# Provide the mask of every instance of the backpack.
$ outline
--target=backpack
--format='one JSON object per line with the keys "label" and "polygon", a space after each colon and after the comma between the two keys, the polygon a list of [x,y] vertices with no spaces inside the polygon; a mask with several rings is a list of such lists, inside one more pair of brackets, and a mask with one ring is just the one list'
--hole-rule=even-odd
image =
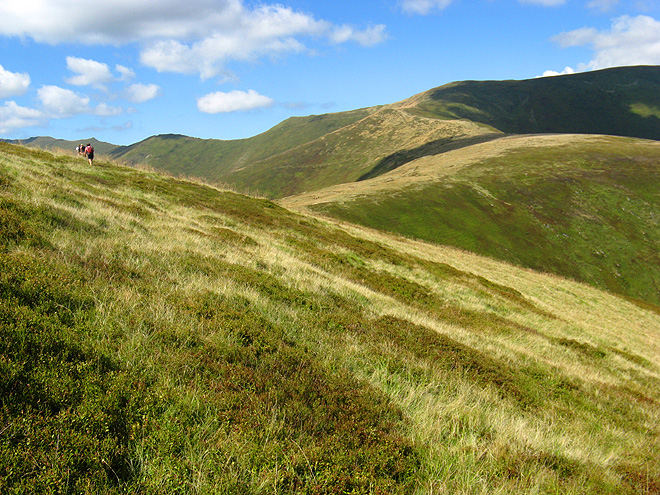
{"label": "backpack", "polygon": [[90,145],[86,147],[85,152],[87,154],[93,153],[94,151],[93,147]]}

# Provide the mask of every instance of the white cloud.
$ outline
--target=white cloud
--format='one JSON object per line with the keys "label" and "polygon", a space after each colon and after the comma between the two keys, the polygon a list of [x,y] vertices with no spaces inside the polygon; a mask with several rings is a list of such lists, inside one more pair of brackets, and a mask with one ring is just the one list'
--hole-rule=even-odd
{"label": "white cloud", "polygon": [[241,111],[273,106],[274,102],[271,98],[261,95],[252,89],[245,92],[236,90],[227,93],[223,92],[215,92],[204,96],[197,99],[197,105],[200,112],[213,114],[218,113],[225,113],[237,111]]}
{"label": "white cloud", "polygon": [[161,94],[161,88],[155,84],[134,84],[127,87],[124,92],[125,98],[134,103],[142,103],[155,98]]}
{"label": "white cloud", "polygon": [[128,81],[134,78],[135,76],[135,72],[131,69],[121,65],[116,65],[116,69],[121,75],[119,79],[121,81]]}
{"label": "white cloud", "polygon": [[334,44],[352,41],[365,46],[371,46],[386,40],[385,26],[379,25],[360,30],[350,26],[337,26],[325,21],[317,20],[310,16],[280,5],[270,6],[266,5],[251,10],[243,9],[237,10],[228,23],[218,26],[202,38],[192,42],[188,42],[176,39],[158,40],[151,43],[141,52],[141,62],[162,72],[175,72],[187,74],[198,73],[204,79],[226,74],[225,64],[231,60],[245,61],[254,60],[263,56],[277,56],[289,53],[299,53],[307,50],[306,46],[299,38],[303,37],[324,38]]}
{"label": "white cloud", "polygon": [[386,40],[388,36],[385,31],[385,25],[377,25],[368,28],[362,31],[356,30],[350,26],[342,26],[333,29],[330,35],[331,41],[338,44],[353,40],[363,46],[373,46]]}
{"label": "white cloud", "polygon": [[108,105],[105,103],[100,103],[94,108],[92,113],[95,115],[104,117],[117,116],[123,114],[124,112],[123,108],[119,107],[115,107]]}
{"label": "white cloud", "polygon": [[25,73],[15,73],[5,70],[1,64],[0,66],[0,98],[5,98],[24,94],[27,90],[30,84],[31,80],[29,75]]}
{"label": "white cloud", "polygon": [[[259,57],[306,51],[302,38],[312,37],[333,43],[356,42],[367,47],[386,40],[385,27],[380,25],[363,30],[348,26],[339,26],[279,4],[248,6],[241,0],[159,0],[156,5],[150,0],[114,0],[110,2],[98,0],[3,0],[0,4],[0,35],[31,37],[37,41],[51,43],[74,42],[118,45],[140,41],[146,45],[140,57],[143,63],[158,70],[185,73],[198,73],[205,78],[217,76],[225,71],[224,66],[228,60],[251,60]],[[96,79],[109,76],[99,66],[87,68],[71,79],[72,84],[105,84]],[[444,3],[450,0],[434,0],[434,3]]]}
{"label": "white cloud", "polygon": [[106,85],[114,80],[114,78],[109,68],[106,64],[86,59],[68,56],[66,59],[67,63],[67,68],[72,72],[76,73],[76,75],[66,79],[67,83],[78,86],[92,86],[99,89],[105,89]]}
{"label": "white cloud", "polygon": [[13,101],[9,101],[4,103],[0,108],[0,133],[6,134],[22,128],[40,125],[45,121],[44,116],[40,111],[19,106]]}
{"label": "white cloud", "polygon": [[542,76],[538,76],[541,77],[549,77],[554,76],[572,74],[576,71],[572,68],[567,66],[563,71],[559,72],[551,70],[545,71]]}
{"label": "white cloud", "polygon": [[437,9],[441,10],[449,6],[453,0],[403,0],[402,5],[402,10],[408,13],[425,15],[431,12],[432,10]]}
{"label": "white cloud", "polygon": [[201,69],[202,61],[195,56],[193,49],[175,40],[156,42],[141,52],[140,60],[143,64],[156,69],[160,72],[174,72],[186,74],[192,74]]}
{"label": "white cloud", "polygon": [[19,129],[39,125],[44,125],[51,119],[63,119],[85,114],[106,117],[118,116],[126,112],[122,107],[111,106],[105,103],[100,103],[92,108],[90,104],[90,97],[82,96],[68,89],[50,85],[45,85],[37,90],[37,97],[40,103],[39,108],[28,108],[19,106],[13,101],[5,102],[4,106],[0,107],[0,134],[12,132]]}
{"label": "white cloud", "polygon": [[[442,10],[448,7],[455,0],[402,0],[401,6],[403,11],[407,13],[414,14],[426,15],[430,13],[434,10]],[[532,4],[549,7],[561,5],[565,4],[569,0],[517,0],[523,4]],[[595,2],[603,2],[608,0],[592,0]]]}
{"label": "white cloud", "polygon": [[70,90],[54,86],[42,86],[38,91],[38,96],[45,110],[49,117],[60,118],[86,113],[91,113],[90,102],[90,98],[81,96]]}
{"label": "white cloud", "polygon": [[634,65],[660,65],[660,22],[648,16],[623,16],[614,20],[611,30],[600,32],[593,28],[583,28],[558,35],[552,38],[563,47],[586,46],[592,46],[595,53],[593,59],[587,63],[581,64],[579,70],[600,69],[611,67]]}
{"label": "white cloud", "polygon": [[46,43],[79,42],[94,44],[123,44],[151,38],[171,38],[188,39],[208,35],[214,26],[221,25],[242,9],[241,0],[159,0],[156,5],[152,0],[114,0],[110,2],[99,0],[3,0],[0,4],[0,33],[11,36],[26,36]]}

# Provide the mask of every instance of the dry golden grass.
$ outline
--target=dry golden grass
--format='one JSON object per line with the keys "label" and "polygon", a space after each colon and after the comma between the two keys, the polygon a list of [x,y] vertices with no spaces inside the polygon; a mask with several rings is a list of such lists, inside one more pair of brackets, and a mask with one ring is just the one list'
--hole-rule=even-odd
{"label": "dry golden grass", "polygon": [[[161,176],[106,164],[92,170],[75,158],[56,165],[45,159],[13,157],[11,165],[3,154],[0,171],[11,176],[16,196],[32,206],[57,210],[71,224],[87,228],[58,228],[48,235],[56,251],[73,266],[85,267],[94,300],[89,345],[120,360],[123,366],[160,376],[156,391],[174,402],[160,420],[173,425],[175,416],[189,410],[194,418],[179,454],[190,470],[186,492],[213,492],[214,477],[235,462],[250,464],[238,437],[217,426],[201,366],[186,349],[240,345],[240,338],[183,309],[203,295],[242,301],[314,360],[324,369],[345,371],[384,394],[402,414],[401,428],[420,459],[416,493],[599,493],[629,493],[655,485],[627,479],[626,472],[658,474],[652,458],[660,452],[656,434],[660,431],[660,314],[589,286],[443,246],[414,241],[349,224],[277,211],[288,221],[285,228],[250,222],[250,215],[263,214],[256,206],[243,221],[231,207],[232,197],[215,195],[195,202],[192,195],[210,192],[209,186],[191,185],[190,196],[179,201],[160,192]],[[144,475],[165,485],[175,471],[152,443],[156,437],[143,436],[132,445]],[[275,493],[285,465],[278,462],[252,470],[249,493]],[[259,423],[263,448],[268,450],[286,421],[276,404]],[[144,493],[159,492],[143,478]],[[442,361],[448,353],[455,353],[455,366]],[[557,396],[535,397],[535,387]],[[170,347],[160,344],[165,335],[177,344]],[[608,410],[617,400],[626,401],[613,412]],[[491,142],[482,151],[494,153]],[[219,458],[217,445],[227,447]],[[518,137],[505,146],[519,145]]]}

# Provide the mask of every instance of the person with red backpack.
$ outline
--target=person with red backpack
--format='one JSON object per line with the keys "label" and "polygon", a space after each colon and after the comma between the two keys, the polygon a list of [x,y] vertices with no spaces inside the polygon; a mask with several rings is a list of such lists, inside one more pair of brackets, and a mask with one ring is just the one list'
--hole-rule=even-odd
{"label": "person with red backpack", "polygon": [[92,144],[88,143],[85,149],[85,153],[88,159],[89,165],[93,167],[94,152],[94,148],[90,145]]}

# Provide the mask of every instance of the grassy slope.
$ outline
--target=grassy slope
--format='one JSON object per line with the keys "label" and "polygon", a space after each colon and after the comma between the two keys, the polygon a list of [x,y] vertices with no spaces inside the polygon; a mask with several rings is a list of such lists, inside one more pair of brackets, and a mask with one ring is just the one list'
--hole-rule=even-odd
{"label": "grassy slope", "polygon": [[233,186],[243,190],[250,188],[268,197],[279,198],[305,191],[317,190],[334,184],[352,182],[373,174],[379,175],[389,168],[394,168],[416,157],[439,153],[456,147],[467,146],[475,140],[486,139],[502,135],[490,128],[469,122],[450,122],[413,116],[404,111],[385,107],[360,120],[310,142],[257,162],[246,168],[227,175],[224,179]]}
{"label": "grassy slope", "polygon": [[506,133],[578,133],[628,136],[659,140],[660,134],[660,67],[647,67],[642,66],[609,69],[565,76],[516,81],[468,81],[449,84],[414,97],[414,104],[408,109],[413,113],[430,117],[456,119],[468,119],[490,125]]}
{"label": "grassy slope", "polygon": [[0,492],[5,493],[588,493],[658,493],[660,420],[660,314],[585,285],[528,271],[468,253],[299,216],[268,202],[106,163],[88,169],[84,160],[0,144]]}
{"label": "grassy slope", "polygon": [[228,184],[240,190],[248,190],[269,197],[281,197],[338,183],[352,182],[371,172],[377,174],[418,157],[469,144],[474,139],[487,139],[492,135],[499,135],[487,127],[465,122],[449,122],[413,116],[402,110],[373,108],[363,110],[303,118],[289,119],[264,134],[246,140],[228,141],[205,140],[175,135],[154,137],[124,150],[118,150],[113,156],[122,160],[152,164],[156,168],[178,175],[190,175]]}
{"label": "grassy slope", "polygon": [[[660,169],[660,146],[657,142],[613,137],[546,137],[541,145],[532,144],[542,138],[511,138],[481,145],[482,152],[464,160],[463,156],[480,148],[414,162],[376,181],[325,197],[323,191],[296,199],[297,204],[310,203],[313,210],[372,227],[460,248],[533,268],[566,276],[656,304],[660,303]],[[425,171],[445,170],[445,174],[427,175]]]}
{"label": "grassy slope", "polygon": [[176,175],[200,177],[217,182],[226,181],[227,174],[257,161],[303,144],[362,118],[373,110],[366,109],[340,113],[289,118],[266,132],[248,139],[226,141],[218,140],[205,140],[177,135],[168,135],[154,136],[133,145],[116,149],[110,156],[130,164],[147,164]]}
{"label": "grassy slope", "polygon": [[48,150],[63,150],[75,153],[75,148],[80,144],[84,144],[91,143],[93,146],[97,155],[109,155],[119,146],[109,143],[100,141],[94,138],[86,138],[79,141],[70,141],[41,136],[43,137],[36,137],[25,140],[20,140],[8,141],[11,143]]}
{"label": "grassy slope", "polygon": [[660,139],[660,67],[623,67],[566,76],[518,81],[468,81],[449,84],[390,105],[324,115],[292,118],[257,136],[234,141],[206,140],[177,135],[154,136],[134,145],[112,149],[112,157],[128,164],[145,164],[178,176],[195,177],[276,198],[379,175],[415,159],[471,144],[477,135],[487,140],[489,131],[512,133],[593,133]]}
{"label": "grassy slope", "polygon": [[342,113],[291,119],[254,138],[236,141],[199,140],[180,136],[155,137],[116,152],[115,156],[131,163],[144,162],[177,175],[202,177],[207,180],[225,183],[242,190],[250,190],[272,198],[277,198],[379,175],[419,157],[441,153],[450,149],[471,144],[469,140],[461,143],[461,138],[473,139],[478,135],[486,139],[489,131],[512,133],[595,133],[660,139],[660,67],[624,67],[567,76],[517,81],[470,81],[448,84],[391,105]]}

